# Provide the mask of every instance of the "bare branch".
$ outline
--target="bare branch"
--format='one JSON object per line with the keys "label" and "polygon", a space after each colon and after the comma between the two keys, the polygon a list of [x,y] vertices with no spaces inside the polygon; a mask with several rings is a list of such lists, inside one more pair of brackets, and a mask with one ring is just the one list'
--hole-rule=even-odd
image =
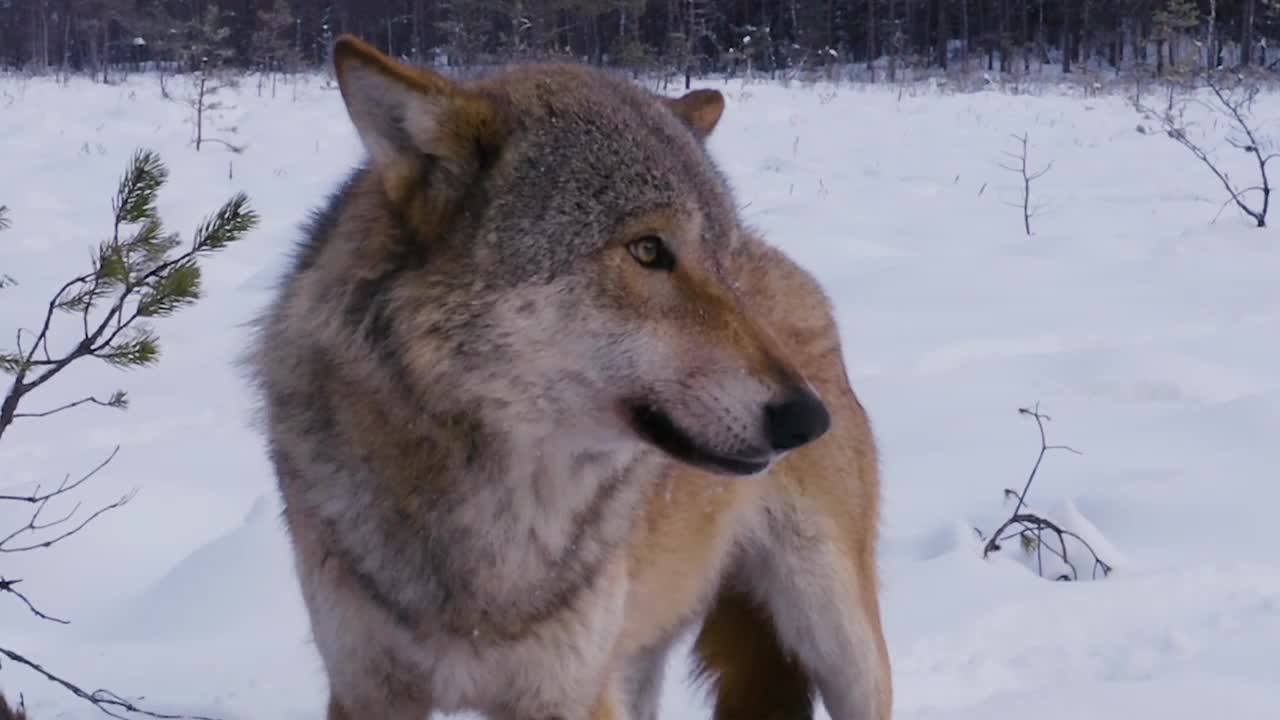
{"label": "bare branch", "polygon": [[94,706],[103,713],[119,720],[130,720],[130,716],[118,714],[122,712],[163,720],[215,720],[217,719],[198,715],[183,715],[158,713],[142,709],[113,692],[102,689],[89,692],[49,671],[37,663],[12,650],[0,646],[0,655],[18,664],[26,667],[68,691],[75,696]]}
{"label": "bare branch", "polygon": [[87,397],[46,411],[33,413],[14,413],[13,418],[36,418],[49,416],[86,404],[92,404],[103,407],[118,409],[122,408],[122,402],[118,394],[105,401],[94,397]]}
{"label": "bare branch", "polygon": [[1032,417],[1036,422],[1040,438],[1041,447],[1034,464],[1025,483],[1022,491],[1018,496],[1018,502],[1013,514],[1017,516],[1025,503],[1025,498],[1047,453],[1052,450],[1066,450],[1078,455],[1083,454],[1078,451],[1067,446],[1047,446],[1047,436],[1044,423],[1052,419],[1039,411],[1039,402],[1032,408],[1019,408],[1019,414]]}
{"label": "bare branch", "polygon": [[70,521],[79,509],[79,504],[66,516],[56,521],[42,524],[36,524],[35,520],[44,506],[40,506],[27,525],[12,533],[0,542],[0,553],[16,553],[48,548],[78,533],[103,514],[122,507],[130,502],[136,494],[132,491],[117,500],[98,509],[70,529],[50,539],[9,548],[8,543],[14,540],[23,533],[34,533],[48,528],[60,526]]}
{"label": "bare branch", "polygon": [[1064,539],[1069,537],[1081,543],[1094,556],[1094,579],[1100,570],[1105,576],[1114,569],[1100,558],[1089,543],[1076,533],[1066,530],[1049,520],[1033,513],[1024,513],[1012,516],[1001,526],[993,536],[993,540],[988,543],[989,548],[994,545],[992,550],[984,550],[984,558],[992,551],[997,551],[1001,548],[994,538],[998,536],[1011,526],[1018,525],[1020,529],[1001,538],[1005,540],[1015,537],[1032,535],[1038,546],[1042,545],[1041,536],[1044,531],[1053,532],[1059,539],[1060,551],[1049,546],[1050,552],[1063,561],[1072,571],[1074,579],[1078,579],[1078,571],[1068,557]]}
{"label": "bare branch", "polygon": [[1029,180],[1033,181],[1038,179],[1042,177],[1050,171],[1053,167],[1053,161],[1050,161],[1044,168],[1037,172],[1033,173],[1029,176]]}
{"label": "bare branch", "polygon": [[120,448],[117,444],[105,459],[83,476],[74,482],[69,482],[70,477],[66,475],[55,491],[41,495],[38,486],[32,494],[24,496],[0,495],[0,501],[24,502],[34,504],[43,503],[55,497],[71,492],[89,480],[109,464],[119,452]]}
{"label": "bare branch", "polygon": [[61,624],[70,624],[70,621],[51,616],[44,613],[35,607],[33,603],[22,593],[15,588],[16,585],[22,582],[21,579],[8,580],[0,576],[0,593],[8,593],[18,598],[21,602],[25,604],[29,611],[37,617],[41,619]]}
{"label": "bare branch", "polygon": [[236,145],[219,138],[207,137],[202,139],[202,143],[216,143],[222,145],[235,154],[240,154],[244,152],[245,147],[240,145]]}
{"label": "bare branch", "polygon": [[53,492],[41,493],[38,487],[30,496],[0,496],[0,501],[23,502],[35,505],[35,509],[25,524],[12,531],[0,540],[0,554],[24,552],[48,548],[78,533],[103,514],[119,508],[131,501],[134,495],[132,491],[113,502],[98,509],[67,530],[49,539],[24,543],[16,546],[11,544],[22,537],[36,534],[44,530],[61,527],[72,521],[81,507],[79,502],[65,515],[50,521],[41,521],[41,517],[51,500],[67,494],[85,483],[113,460],[119,450],[118,445],[107,458],[89,472],[74,482],[70,482],[68,475]]}
{"label": "bare branch", "polygon": [[[1239,93],[1225,87],[1213,72],[1207,70],[1200,79],[1218,102],[1214,104],[1193,98],[1183,100],[1181,107],[1174,99],[1171,88],[1168,106],[1162,113],[1154,111],[1135,100],[1134,107],[1144,116],[1160,123],[1165,135],[1183,146],[1217,178],[1230,196],[1224,207],[1232,202],[1261,228],[1265,227],[1271,191],[1267,170],[1268,163],[1280,154],[1265,155],[1250,116],[1250,108],[1259,91],[1256,85],[1245,86]],[[1220,169],[1207,151],[1190,138],[1182,121],[1183,106],[1197,105],[1226,118],[1231,124],[1233,131],[1243,136],[1244,141],[1228,136],[1225,141],[1228,145],[1253,155],[1258,168],[1261,184],[1245,190],[1237,190],[1226,172]],[[1262,193],[1261,205],[1256,208],[1244,200],[1244,194],[1256,189]],[[1216,222],[1222,211],[1221,207],[1212,222]]]}

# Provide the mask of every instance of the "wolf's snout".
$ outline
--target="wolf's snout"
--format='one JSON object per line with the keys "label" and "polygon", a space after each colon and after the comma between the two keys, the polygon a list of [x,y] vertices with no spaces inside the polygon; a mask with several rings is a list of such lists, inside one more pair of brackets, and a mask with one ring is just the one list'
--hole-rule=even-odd
{"label": "wolf's snout", "polygon": [[793,449],[809,443],[823,435],[830,428],[830,415],[823,402],[811,391],[804,389],[793,393],[784,401],[767,405],[765,409],[765,425],[767,438],[773,450],[780,452]]}

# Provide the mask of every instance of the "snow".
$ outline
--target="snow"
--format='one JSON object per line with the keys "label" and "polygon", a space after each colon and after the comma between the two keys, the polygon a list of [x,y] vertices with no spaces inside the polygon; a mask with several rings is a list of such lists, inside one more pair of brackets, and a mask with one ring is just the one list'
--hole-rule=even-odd
{"label": "snow", "polygon": [[[853,383],[872,416],[884,459],[883,614],[893,660],[897,718],[1274,718],[1280,707],[1280,562],[1267,530],[1280,497],[1280,361],[1280,238],[1227,208],[1218,181],[1168,137],[1137,132],[1139,118],[1120,96],[1044,89],[1035,95],[955,94],[925,87],[808,86],[716,81],[729,106],[710,145],[735,185],[745,217],[819,277],[835,302]],[[156,148],[172,172],[159,206],[170,227],[184,233],[239,189],[264,216],[253,236],[207,261],[204,300],[159,325],[163,356],[155,368],[125,372],[82,366],[27,400],[31,411],[124,387],[133,401],[127,413],[91,408],[15,424],[0,444],[0,493],[15,493],[87,471],[119,443],[120,455],[76,496],[89,508],[137,488],[134,501],[54,550],[3,557],[3,566],[46,612],[73,620],[68,627],[39,622],[9,598],[0,597],[0,642],[87,686],[143,695],[150,709],[243,718],[322,718],[326,690],[296,590],[273,482],[236,358],[297,236],[297,225],[361,155],[336,91],[321,78],[261,99],[252,80],[222,94],[231,106],[215,124],[248,149],[238,156],[214,146],[194,152],[184,104],[161,100],[155,78],[135,77],[120,85],[0,77],[0,203],[9,205],[13,228],[0,234],[0,269],[22,284],[0,292],[0,339],[35,321],[52,290],[87,264],[88,248],[106,234],[114,185],[135,147]],[[1040,579],[1016,547],[985,561],[974,527],[989,533],[1009,513],[1002,490],[1021,489],[1040,446],[1034,422],[1016,411],[1039,401],[1051,442],[1080,450],[1048,453],[1027,500],[1088,540],[1116,569],[1107,579],[1069,583]],[[0,689],[24,696],[35,719],[98,717],[94,710],[11,662],[2,665]],[[1023,235],[1016,176],[999,168],[1014,132],[1030,136],[1030,165],[1054,167],[1033,185],[1033,237]],[[706,698],[688,687],[677,656],[664,691],[666,717],[705,717]],[[1250,178],[1249,157],[1218,142],[1213,146],[1234,177]],[[1280,96],[1265,93],[1257,102],[1261,120],[1280,118]],[[14,508],[0,508],[0,529],[21,521]]]}

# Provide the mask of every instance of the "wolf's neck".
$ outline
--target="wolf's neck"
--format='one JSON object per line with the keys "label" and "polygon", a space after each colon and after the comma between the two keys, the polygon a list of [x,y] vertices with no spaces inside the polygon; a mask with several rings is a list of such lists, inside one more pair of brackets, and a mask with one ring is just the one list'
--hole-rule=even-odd
{"label": "wolf's neck", "polygon": [[355,482],[352,490],[364,500],[358,519],[355,507],[331,520],[368,528],[370,520],[386,528],[376,553],[352,558],[405,614],[431,623],[434,615],[456,631],[473,623],[477,632],[517,632],[575,601],[625,539],[642,496],[657,468],[654,453],[631,446],[600,448],[582,447],[570,432],[524,438],[467,423],[476,433],[464,439],[439,426],[421,440],[429,462],[391,468],[384,466],[371,483]]}

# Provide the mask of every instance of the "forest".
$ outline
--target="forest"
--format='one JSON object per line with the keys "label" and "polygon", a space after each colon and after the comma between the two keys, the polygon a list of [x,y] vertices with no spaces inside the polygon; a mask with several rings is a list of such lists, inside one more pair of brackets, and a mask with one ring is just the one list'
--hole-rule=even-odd
{"label": "forest", "polygon": [[1280,0],[0,0],[0,65],[36,73],[52,70],[94,73],[108,79],[112,68],[164,67],[183,72],[210,63],[239,69],[290,72],[323,65],[333,37],[352,32],[397,56],[427,64],[474,66],[520,59],[564,58],[639,71],[668,70],[689,74],[842,70],[892,80],[899,70],[975,70],[1011,72],[1050,65],[1066,73],[1134,68],[1158,75],[1177,69],[1250,66],[1271,69],[1279,60],[1268,43],[1280,29]]}

